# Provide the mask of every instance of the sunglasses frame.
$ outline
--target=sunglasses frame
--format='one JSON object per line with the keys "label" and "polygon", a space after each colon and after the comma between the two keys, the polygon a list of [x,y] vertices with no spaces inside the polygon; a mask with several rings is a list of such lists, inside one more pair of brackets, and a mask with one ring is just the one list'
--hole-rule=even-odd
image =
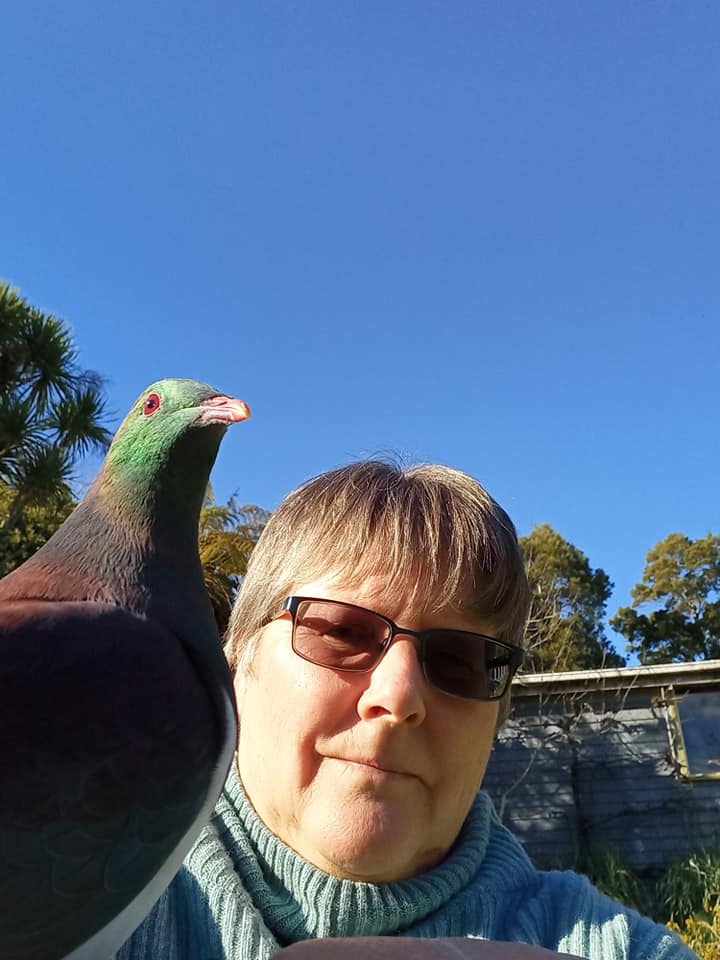
{"label": "sunglasses frame", "polygon": [[[513,677],[524,660],[525,650],[521,647],[516,646],[486,635],[469,631],[441,628],[417,631],[400,627],[389,618],[376,612],[352,603],[324,598],[301,596],[289,596],[284,602],[283,611],[290,614],[292,623],[292,634],[291,641],[293,652],[302,659],[325,668],[341,672],[363,674],[374,670],[386,654],[396,636],[403,635],[414,637],[419,641],[417,650],[418,658],[426,680],[432,687],[449,696],[464,700],[471,700],[477,702],[494,702],[501,699],[507,692]],[[388,627],[390,632],[376,660],[370,666],[359,668],[333,666],[312,658],[297,650],[295,642],[296,618],[300,603],[310,602],[330,604],[349,608],[371,616],[385,623]],[[428,636],[436,633],[453,633],[472,637],[495,644],[509,652],[509,672],[507,681],[499,695],[490,697],[470,697],[450,692],[437,685],[428,674],[426,658],[426,644]]]}

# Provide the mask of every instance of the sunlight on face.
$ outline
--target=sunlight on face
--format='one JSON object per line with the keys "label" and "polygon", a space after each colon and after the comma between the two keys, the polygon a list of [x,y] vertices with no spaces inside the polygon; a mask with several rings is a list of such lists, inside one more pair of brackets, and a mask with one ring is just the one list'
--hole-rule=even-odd
{"label": "sunlight on face", "polygon": [[[291,622],[283,617],[265,627],[251,673],[236,677],[240,730],[238,757],[241,779],[252,805],[272,832],[303,857],[331,875],[356,880],[387,882],[409,877],[439,862],[453,844],[482,780],[491,749],[498,710],[498,704],[459,700],[427,685],[411,637],[398,636],[373,672],[362,674],[342,673],[304,661],[291,650]],[[488,633],[487,625],[467,614],[448,610],[423,615],[401,600],[388,605],[386,580],[371,576],[361,588],[347,589],[327,578],[297,587],[296,594],[345,601],[374,609],[410,629],[453,628]]]}

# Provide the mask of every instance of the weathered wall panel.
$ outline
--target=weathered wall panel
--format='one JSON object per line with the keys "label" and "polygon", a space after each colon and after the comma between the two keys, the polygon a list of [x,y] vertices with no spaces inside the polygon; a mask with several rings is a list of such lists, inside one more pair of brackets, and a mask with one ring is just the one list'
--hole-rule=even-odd
{"label": "weathered wall panel", "polygon": [[700,848],[720,844],[720,780],[690,781],[680,778],[672,750],[661,687],[646,686],[641,689],[597,690],[517,699],[513,715],[498,736],[483,786],[493,799],[503,820],[525,845],[532,858],[546,865],[569,864],[594,851],[613,848],[629,866],[639,869],[659,869],[672,860]]}

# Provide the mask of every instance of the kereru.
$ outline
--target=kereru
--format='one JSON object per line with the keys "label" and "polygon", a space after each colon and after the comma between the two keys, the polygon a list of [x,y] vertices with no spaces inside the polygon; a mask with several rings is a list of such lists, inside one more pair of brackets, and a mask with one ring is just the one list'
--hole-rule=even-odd
{"label": "kereru", "polygon": [[237,726],[231,679],[203,579],[198,553],[198,519],[212,465],[227,426],[250,416],[247,405],[196,381],[171,379],[154,383],[137,400],[113,440],[98,478],[66,522],[34,556],[0,582],[0,960],[106,960],[131,935],[170,882],[219,797],[236,745]]}

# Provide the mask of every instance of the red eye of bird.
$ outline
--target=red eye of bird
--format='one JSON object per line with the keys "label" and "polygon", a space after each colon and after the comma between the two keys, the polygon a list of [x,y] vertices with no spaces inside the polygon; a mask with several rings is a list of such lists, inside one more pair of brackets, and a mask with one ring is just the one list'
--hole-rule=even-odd
{"label": "red eye of bird", "polygon": [[160,396],[155,393],[151,393],[144,402],[143,407],[143,415],[149,416],[156,412],[160,408],[161,402]]}

